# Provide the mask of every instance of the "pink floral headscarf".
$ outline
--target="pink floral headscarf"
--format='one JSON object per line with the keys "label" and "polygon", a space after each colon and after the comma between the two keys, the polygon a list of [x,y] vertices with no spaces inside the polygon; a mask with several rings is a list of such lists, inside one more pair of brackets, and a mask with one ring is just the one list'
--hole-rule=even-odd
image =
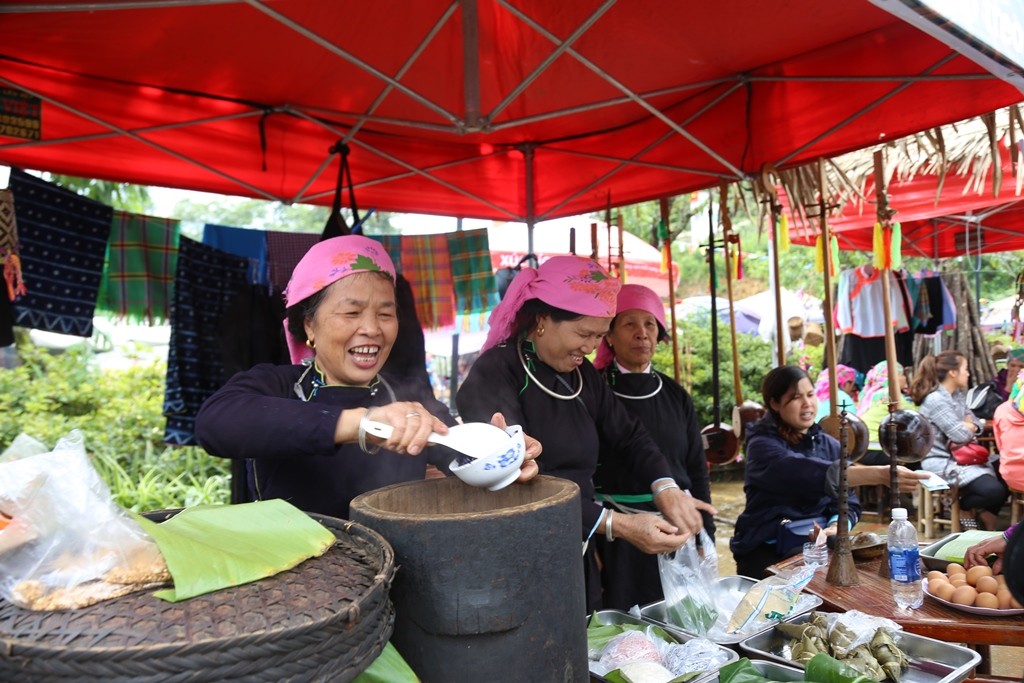
{"label": "pink floral headscarf", "polygon": [[603,317],[614,317],[616,309],[616,297],[622,284],[594,261],[580,256],[555,256],[546,261],[536,269],[525,267],[516,275],[498,306],[493,310],[489,322],[490,329],[482,350],[486,350],[508,339],[512,334],[516,316],[526,301],[536,298],[552,306],[584,316]]}
{"label": "pink floral headscarf", "polygon": [[[876,402],[889,399],[889,388],[888,361],[881,361],[869,370],[865,380],[865,384],[859,398],[857,409],[858,414],[863,414]],[[897,363],[896,366],[899,373],[903,373],[903,366]]]}
{"label": "pink floral headscarf", "polygon": [[[379,242],[361,235],[345,235],[324,240],[311,247],[295,267],[284,294],[286,308],[295,305],[344,277],[365,272],[386,272],[394,280],[396,276],[395,268],[386,250]],[[288,329],[288,321],[286,317],[284,324],[291,360],[297,364],[312,356],[312,351],[303,344],[296,341]]]}
{"label": "pink floral headscarf", "polygon": [[[815,385],[815,393],[819,401],[830,401],[830,393],[829,370],[826,368],[820,372]],[[839,363],[836,367],[836,372],[837,386],[840,387],[850,381],[856,381],[856,377],[857,373],[855,369]]]}
{"label": "pink floral headscarf", "polygon": [[[642,310],[653,315],[659,326],[657,342],[667,339],[665,316],[665,308],[660,298],[654,291],[647,287],[633,284],[626,284],[621,287],[617,299],[616,308],[617,314],[628,310],[637,309]],[[605,337],[599,345],[594,362],[595,368],[602,369],[610,365],[614,357],[614,352]]]}

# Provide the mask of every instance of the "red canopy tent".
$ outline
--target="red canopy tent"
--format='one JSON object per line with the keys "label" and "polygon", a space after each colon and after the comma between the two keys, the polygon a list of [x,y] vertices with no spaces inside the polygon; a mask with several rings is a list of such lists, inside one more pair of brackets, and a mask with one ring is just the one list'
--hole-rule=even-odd
{"label": "red canopy tent", "polygon": [[604,209],[609,191],[616,206],[672,195],[751,175],[768,162],[781,168],[830,156],[1019,101],[1021,93],[931,37],[863,0],[823,5],[817,0],[722,0],[711,3],[597,0],[424,0],[420,1],[212,0],[46,0],[1,4],[0,103],[8,106],[0,135],[26,131],[34,96],[42,106],[39,140],[0,137],[0,163],[74,175],[299,202],[329,203],[335,183],[330,146],[347,141],[359,204],[387,209],[528,222]]}

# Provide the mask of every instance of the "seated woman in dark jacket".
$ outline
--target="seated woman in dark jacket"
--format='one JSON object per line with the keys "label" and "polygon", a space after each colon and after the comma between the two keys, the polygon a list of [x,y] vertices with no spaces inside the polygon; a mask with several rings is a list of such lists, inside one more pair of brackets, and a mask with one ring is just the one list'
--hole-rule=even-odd
{"label": "seated woman in dark jacket", "polygon": [[[748,429],[745,448],[745,485],[746,507],[738,519],[730,545],[736,562],[738,574],[760,579],[764,577],[768,566],[801,549],[799,545],[785,553],[777,552],[777,538],[782,521],[822,518],[826,534],[835,534],[837,521],[840,447],[838,441],[824,432],[815,421],[818,406],[813,383],[805,371],[795,366],[783,366],[769,371],[762,383],[762,394],[766,415]],[[860,515],[860,505],[851,487],[869,484],[888,484],[889,466],[859,466],[848,470],[850,525],[855,524]],[[928,478],[926,474],[899,467],[900,491],[913,491],[918,479]]]}

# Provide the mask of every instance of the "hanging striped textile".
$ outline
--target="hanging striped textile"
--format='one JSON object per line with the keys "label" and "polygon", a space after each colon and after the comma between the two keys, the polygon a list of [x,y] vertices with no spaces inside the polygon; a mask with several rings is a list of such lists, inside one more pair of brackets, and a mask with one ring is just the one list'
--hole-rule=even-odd
{"label": "hanging striped textile", "polygon": [[12,168],[10,184],[14,197],[23,275],[27,293],[15,302],[15,325],[85,337],[92,336],[93,319],[111,225],[112,208]]}
{"label": "hanging striped textile", "polygon": [[167,419],[164,441],[176,445],[191,445],[195,443],[194,430],[195,417],[203,402],[227,380],[218,335],[218,330],[238,291],[248,284],[250,261],[189,239],[182,236],[180,241],[171,315],[171,331],[163,412]]}
{"label": "hanging striped textile", "polygon": [[289,233],[274,231],[266,232],[267,250],[267,258],[270,282],[275,289],[283,291],[287,285],[295,266],[306,252],[319,241],[319,235],[315,233]]}
{"label": "hanging striped textile", "polygon": [[180,232],[180,221],[140,215],[122,211],[114,211],[107,253],[107,265],[100,287],[97,303],[97,308],[133,322],[144,322],[151,324],[168,320],[177,261]]}
{"label": "hanging striped textile", "polygon": [[447,245],[450,234],[403,236],[401,253],[402,273],[409,281],[415,298],[417,315],[423,327],[433,329],[454,325],[452,272]]}
{"label": "hanging striped textile", "polygon": [[221,250],[230,254],[245,257],[249,260],[249,282],[253,284],[269,284],[269,271],[267,257],[267,232],[260,230],[211,224],[205,224],[204,229],[202,243]]}
{"label": "hanging striped textile", "polygon": [[[16,297],[26,293],[22,277],[20,257],[18,247],[17,226],[13,192],[9,189],[0,190],[0,262],[2,266],[4,286],[0,286],[0,295],[6,299],[8,304],[4,309],[9,316],[13,316],[12,309],[8,303]],[[6,294],[1,290],[6,289]]]}
{"label": "hanging striped textile", "polygon": [[449,235],[447,242],[452,274],[456,315],[463,316],[469,330],[482,329],[481,318],[487,315],[497,304],[499,300],[494,273],[492,268],[487,229],[460,231]]}

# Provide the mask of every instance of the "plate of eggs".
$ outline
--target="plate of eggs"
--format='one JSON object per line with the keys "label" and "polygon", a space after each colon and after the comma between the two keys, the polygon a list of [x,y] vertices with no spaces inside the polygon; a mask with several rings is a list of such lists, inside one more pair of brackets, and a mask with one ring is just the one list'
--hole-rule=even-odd
{"label": "plate of eggs", "polygon": [[958,563],[949,563],[945,572],[937,570],[930,571],[923,582],[924,592],[933,599],[952,608],[969,613],[992,616],[1011,616],[1024,614],[1024,607],[1014,599],[1006,585],[1004,575],[993,575],[990,567],[982,565],[966,569]]}

